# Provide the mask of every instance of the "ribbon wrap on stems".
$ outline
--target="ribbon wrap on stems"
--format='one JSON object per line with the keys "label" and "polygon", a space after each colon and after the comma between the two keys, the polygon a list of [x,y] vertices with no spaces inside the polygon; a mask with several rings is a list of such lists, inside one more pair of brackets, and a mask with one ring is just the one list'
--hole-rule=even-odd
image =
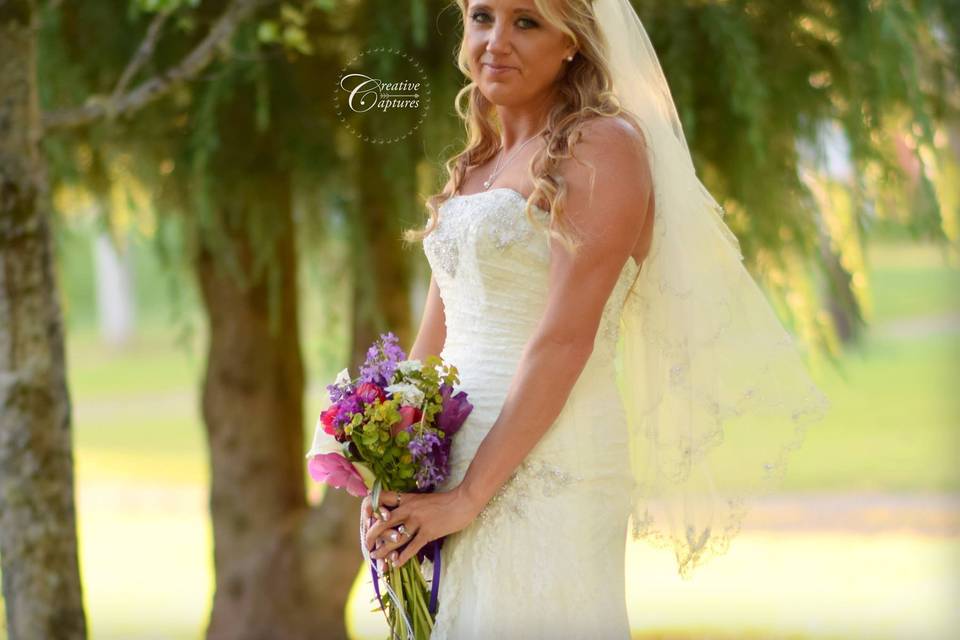
{"label": "ribbon wrap on stems", "polygon": [[[441,551],[445,536],[429,543],[420,549],[415,556],[420,563],[429,558],[433,565],[433,575],[429,607],[430,615],[436,615],[441,565]],[[368,529],[364,515],[361,509],[360,544],[364,559],[369,563],[375,592],[381,609],[384,609],[384,603],[379,586],[380,581],[375,559],[371,556],[366,544],[366,536]],[[402,617],[407,634],[407,640],[414,640],[413,627],[399,598],[388,582],[384,580],[387,594]],[[401,551],[409,542],[397,549]]]}

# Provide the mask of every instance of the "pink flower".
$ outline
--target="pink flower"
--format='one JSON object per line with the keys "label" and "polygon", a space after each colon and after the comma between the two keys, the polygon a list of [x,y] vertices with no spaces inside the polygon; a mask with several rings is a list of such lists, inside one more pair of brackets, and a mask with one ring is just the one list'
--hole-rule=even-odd
{"label": "pink flower", "polygon": [[366,496],[369,492],[365,479],[360,470],[348,460],[338,453],[321,453],[311,457],[308,463],[308,470],[310,475],[315,481],[328,484],[337,488],[346,488],[347,492],[356,497]]}
{"label": "pink flower", "polygon": [[408,406],[402,406],[398,408],[398,410],[401,416],[401,420],[390,427],[391,436],[395,436],[401,431],[405,429],[422,418],[422,412],[419,408]]}
{"label": "pink flower", "polygon": [[378,400],[382,401],[386,400],[386,395],[381,387],[371,382],[364,382],[357,388],[356,395],[366,404],[371,404]]}

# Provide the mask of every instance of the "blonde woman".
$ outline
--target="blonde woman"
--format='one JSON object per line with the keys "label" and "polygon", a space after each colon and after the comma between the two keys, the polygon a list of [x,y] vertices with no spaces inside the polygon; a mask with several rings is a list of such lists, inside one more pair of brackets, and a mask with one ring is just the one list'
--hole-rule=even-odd
{"label": "blonde woman", "polygon": [[[448,184],[427,201],[430,217],[425,229],[407,231],[407,240],[421,240],[433,273],[420,329],[410,358],[436,353],[456,366],[474,409],[452,442],[449,479],[434,494],[384,492],[376,519],[367,499],[362,508],[372,524],[365,541],[374,558],[401,566],[432,540],[442,539],[439,608],[432,638],[630,638],[625,595],[625,541],[631,514],[633,535],[670,548],[684,577],[708,558],[724,553],[743,516],[746,496],[763,490],[782,473],[784,460],[809,419],[822,416],[828,402],[808,378],[791,339],[742,265],[738,242],[722,221],[722,211],[697,178],[667,84],[643,26],[626,0],[459,0],[464,29],[458,64],[469,81],[456,100],[468,136],[465,148],[447,162]],[[751,434],[762,425],[763,442],[751,442]]]}

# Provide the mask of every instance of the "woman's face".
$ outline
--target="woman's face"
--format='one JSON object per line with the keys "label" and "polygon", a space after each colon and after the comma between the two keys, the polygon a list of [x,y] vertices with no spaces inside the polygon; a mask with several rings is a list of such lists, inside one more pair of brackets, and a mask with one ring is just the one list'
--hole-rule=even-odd
{"label": "woman's face", "polygon": [[513,105],[520,104],[548,90],[557,79],[564,65],[569,64],[564,58],[576,52],[567,35],[548,24],[536,8],[533,0],[468,0],[464,33],[471,72],[484,96],[493,103],[499,105]]}

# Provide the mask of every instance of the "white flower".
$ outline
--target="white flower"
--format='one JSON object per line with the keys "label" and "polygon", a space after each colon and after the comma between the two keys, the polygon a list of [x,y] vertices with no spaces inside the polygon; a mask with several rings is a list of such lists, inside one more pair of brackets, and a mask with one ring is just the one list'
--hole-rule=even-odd
{"label": "white flower", "polygon": [[313,441],[310,449],[305,457],[309,458],[315,455],[333,453],[343,453],[343,448],[342,443],[338,442],[334,437],[326,432],[320,418],[318,418],[315,425],[315,429]]}
{"label": "white flower", "polygon": [[406,375],[412,372],[418,372],[422,370],[422,365],[421,360],[415,359],[413,360],[404,360],[397,363],[397,368],[402,374]]}
{"label": "white flower", "polygon": [[418,407],[422,404],[425,396],[423,392],[416,385],[409,383],[398,383],[386,387],[384,390],[396,396],[402,397],[401,404]]}
{"label": "white flower", "polygon": [[344,368],[343,370],[338,373],[335,380],[335,384],[338,386],[344,386],[350,382],[350,377],[349,373],[348,368]]}

